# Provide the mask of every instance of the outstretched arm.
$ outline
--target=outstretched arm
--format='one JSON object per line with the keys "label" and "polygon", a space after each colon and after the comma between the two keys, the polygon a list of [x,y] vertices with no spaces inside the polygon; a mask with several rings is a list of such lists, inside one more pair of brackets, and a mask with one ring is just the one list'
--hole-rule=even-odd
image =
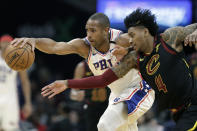
{"label": "outstretched arm", "polygon": [[44,97],[49,96],[47,97],[51,98],[60,93],[64,91],[68,88],[82,89],[99,88],[104,88],[111,83],[120,78],[124,76],[130,69],[135,67],[136,65],[136,55],[135,51],[131,51],[133,52],[129,52],[122,60],[119,65],[116,66],[111,69],[109,69],[101,75],[97,76],[93,76],[81,79],[71,80],[59,80],[52,83],[42,88],[42,93],[41,93]]}
{"label": "outstretched arm", "polygon": [[30,44],[32,48],[32,52],[36,48],[43,52],[50,54],[56,54],[60,55],[73,54],[73,53],[78,54],[83,57],[86,58],[87,58],[89,49],[89,46],[85,44],[84,40],[79,38],[78,39],[74,39],[68,42],[57,42],[49,38],[16,38],[10,43],[15,46],[16,46],[20,45],[21,47],[25,45],[26,44]]}
{"label": "outstretched arm", "polygon": [[183,50],[183,47],[182,42],[184,42],[186,46],[187,45],[189,44],[191,46],[193,44],[197,44],[197,23],[193,24],[192,24],[185,27],[175,27],[167,29],[164,33],[161,34],[162,37],[164,41],[177,51],[179,52]]}
{"label": "outstretched arm", "polygon": [[96,88],[103,88],[110,84],[116,80],[123,77],[125,75],[129,72],[129,70],[136,67],[137,60],[136,53],[135,51],[131,51],[121,60],[120,64],[116,65],[116,66],[109,69],[101,75],[97,76],[94,76],[81,79],[72,80],[68,80],[68,87],[71,88],[83,89]]}

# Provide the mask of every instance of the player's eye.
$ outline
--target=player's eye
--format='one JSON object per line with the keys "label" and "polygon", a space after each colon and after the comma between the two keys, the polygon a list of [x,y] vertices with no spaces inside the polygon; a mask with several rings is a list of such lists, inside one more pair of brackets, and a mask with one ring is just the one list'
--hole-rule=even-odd
{"label": "player's eye", "polygon": [[134,34],[129,34],[129,35],[132,39],[134,36]]}
{"label": "player's eye", "polygon": [[93,33],[97,31],[95,29],[91,29],[91,33],[92,31]]}

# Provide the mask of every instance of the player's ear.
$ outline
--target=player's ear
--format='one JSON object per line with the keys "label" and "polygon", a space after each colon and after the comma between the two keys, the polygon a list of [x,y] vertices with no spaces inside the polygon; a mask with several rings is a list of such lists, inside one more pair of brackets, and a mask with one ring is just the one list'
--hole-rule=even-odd
{"label": "player's ear", "polygon": [[110,28],[109,27],[105,27],[105,32],[108,33]]}
{"label": "player's ear", "polygon": [[149,30],[146,28],[144,28],[144,35],[147,36],[149,35]]}

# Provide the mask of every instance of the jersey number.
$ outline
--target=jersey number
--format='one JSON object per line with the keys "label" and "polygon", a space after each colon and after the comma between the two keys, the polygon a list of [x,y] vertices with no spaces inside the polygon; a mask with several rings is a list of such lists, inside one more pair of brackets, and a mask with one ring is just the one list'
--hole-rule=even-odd
{"label": "jersey number", "polygon": [[155,77],[155,82],[159,91],[164,91],[162,92],[167,93],[168,92],[165,84],[162,79],[161,75],[159,73],[159,75]]}

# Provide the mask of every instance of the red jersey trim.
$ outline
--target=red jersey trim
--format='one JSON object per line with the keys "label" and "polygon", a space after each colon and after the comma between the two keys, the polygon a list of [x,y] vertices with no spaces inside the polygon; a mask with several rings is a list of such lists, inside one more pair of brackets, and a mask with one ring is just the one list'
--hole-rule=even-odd
{"label": "red jersey trim", "polygon": [[140,57],[138,53],[137,58],[137,67],[140,73],[140,59],[139,61]]}
{"label": "red jersey trim", "polygon": [[165,42],[164,42],[162,38],[160,40],[162,44],[162,45],[166,51],[170,53],[171,54],[176,55],[177,53],[173,50],[168,47],[167,46]]}

